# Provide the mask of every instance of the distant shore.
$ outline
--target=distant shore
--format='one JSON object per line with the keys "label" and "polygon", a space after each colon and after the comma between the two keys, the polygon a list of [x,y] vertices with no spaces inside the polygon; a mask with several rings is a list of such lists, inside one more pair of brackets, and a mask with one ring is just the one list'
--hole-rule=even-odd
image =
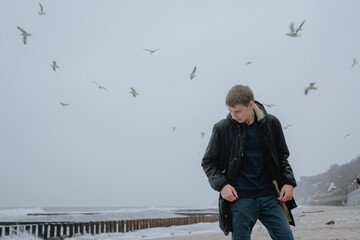
{"label": "distant shore", "polygon": [[[298,209],[294,214],[296,225],[296,227],[292,227],[295,240],[333,240],[337,239],[342,240],[344,239],[349,240],[360,240],[360,207],[326,206],[312,206],[304,209]],[[227,236],[221,233],[214,234],[179,236],[175,236],[164,238],[158,238],[158,240],[227,240],[231,239],[231,233]],[[252,234],[252,240],[269,240],[271,239],[266,229],[263,227],[255,228]],[[331,220],[335,221],[333,225],[326,225]]]}

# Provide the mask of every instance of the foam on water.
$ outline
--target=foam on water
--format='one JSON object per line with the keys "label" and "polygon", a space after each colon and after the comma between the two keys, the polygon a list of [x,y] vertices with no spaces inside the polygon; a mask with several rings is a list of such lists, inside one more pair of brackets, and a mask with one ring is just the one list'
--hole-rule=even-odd
{"label": "foam on water", "polygon": [[[152,228],[141,230],[123,233],[112,233],[92,235],[88,234],[70,238],[73,240],[124,240],[147,239],[162,238],[176,236],[197,235],[202,234],[206,234],[219,233],[221,232],[218,226],[218,222],[214,223],[200,223],[189,225],[181,226],[177,226],[157,228]],[[2,240],[41,240],[41,239],[29,234],[25,233],[20,233],[22,234],[16,235],[3,237]]]}
{"label": "foam on water", "polygon": [[34,236],[27,233],[19,233],[21,234],[10,236],[4,236],[0,238],[3,240],[41,240],[43,239]]}
{"label": "foam on water", "polygon": [[180,217],[176,214],[178,211],[188,213],[194,211],[201,212],[202,210],[207,211],[209,209],[189,208],[161,207],[83,207],[46,207],[42,208],[28,208],[0,209],[0,222],[51,222],[74,221],[81,221],[85,222],[90,221],[99,221],[122,220],[144,219],[155,218],[165,218]]}
{"label": "foam on water", "polygon": [[4,208],[2,209],[0,209],[0,220],[2,217],[11,218],[19,218],[27,216],[30,213],[46,213],[46,211],[42,208]]}

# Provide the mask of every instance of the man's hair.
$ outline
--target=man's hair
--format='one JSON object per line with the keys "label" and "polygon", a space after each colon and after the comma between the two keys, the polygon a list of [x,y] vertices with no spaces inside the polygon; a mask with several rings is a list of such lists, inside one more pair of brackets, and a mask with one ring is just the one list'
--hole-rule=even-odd
{"label": "man's hair", "polygon": [[248,106],[250,102],[250,101],[254,101],[254,95],[251,89],[247,86],[239,85],[234,85],[229,91],[226,97],[226,102],[225,100],[226,105],[230,107],[234,107],[237,104],[241,104],[245,106]]}

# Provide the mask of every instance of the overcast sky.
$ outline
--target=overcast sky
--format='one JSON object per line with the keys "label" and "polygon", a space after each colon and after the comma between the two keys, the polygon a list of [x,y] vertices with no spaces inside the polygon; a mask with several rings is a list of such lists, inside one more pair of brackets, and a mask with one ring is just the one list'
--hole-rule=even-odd
{"label": "overcast sky", "polygon": [[[56,206],[209,206],[216,203],[218,193],[212,190],[200,165],[202,157],[210,137],[213,124],[225,117],[228,112],[224,102],[228,90],[235,84],[243,84],[252,87],[257,101],[277,105],[266,110],[279,118],[283,126],[293,124],[284,131],[291,155],[289,159],[297,179],[324,172],[333,164],[343,164],[359,156],[360,128],[360,63],[352,67],[354,57],[360,60],[360,2],[356,0],[251,1],[189,0],[97,1],[41,0],[46,15],[39,16],[39,2],[31,0],[1,0],[0,5],[0,112],[0,207]],[[287,36],[292,21],[296,29],[304,19],[301,36],[295,38]],[[32,34],[25,45],[17,26]],[[313,81],[318,89],[305,95],[303,90]],[[190,81],[189,75],[197,65],[196,77]],[[129,92],[132,86],[139,94],[134,98]],[[52,61],[56,61],[60,68],[53,72]],[[159,49],[154,55],[142,49]],[[99,89],[94,81],[109,90]],[[60,101],[70,105],[62,107]],[[202,139],[201,132],[207,133]]]}

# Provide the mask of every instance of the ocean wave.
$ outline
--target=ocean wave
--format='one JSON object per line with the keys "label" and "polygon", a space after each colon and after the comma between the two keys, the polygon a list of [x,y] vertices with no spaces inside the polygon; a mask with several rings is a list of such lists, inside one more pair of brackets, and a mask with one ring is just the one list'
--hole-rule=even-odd
{"label": "ocean wave", "polygon": [[0,209],[0,220],[2,216],[3,217],[12,217],[12,216],[16,218],[23,216],[26,216],[30,213],[43,213],[47,212],[42,208],[36,207],[34,208],[12,208]]}

